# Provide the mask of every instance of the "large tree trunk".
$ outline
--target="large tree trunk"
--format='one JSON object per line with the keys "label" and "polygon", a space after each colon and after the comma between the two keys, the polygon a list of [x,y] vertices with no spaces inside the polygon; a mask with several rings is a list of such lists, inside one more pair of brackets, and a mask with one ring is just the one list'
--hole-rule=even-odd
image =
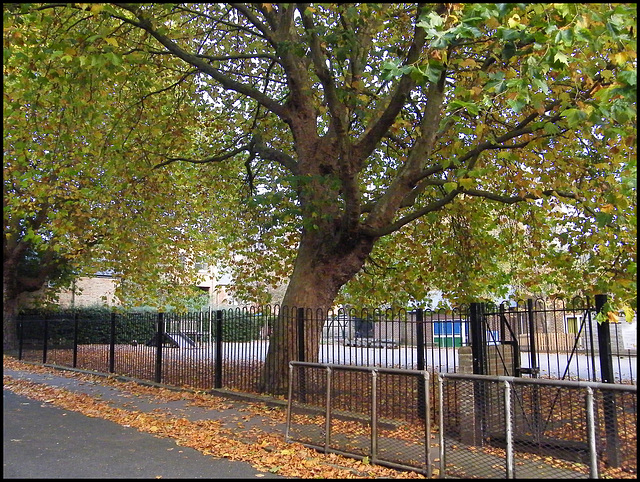
{"label": "large tree trunk", "polygon": [[302,355],[303,361],[318,362],[320,340],[327,312],[333,306],[333,302],[340,288],[361,269],[367,256],[373,247],[373,240],[362,237],[356,242],[341,243],[333,247],[319,234],[302,236],[293,272],[283,300],[281,313],[274,325],[270,338],[269,347],[263,373],[261,391],[274,394],[286,394],[288,390],[289,361],[300,360],[298,321],[300,310],[304,309],[304,347]]}

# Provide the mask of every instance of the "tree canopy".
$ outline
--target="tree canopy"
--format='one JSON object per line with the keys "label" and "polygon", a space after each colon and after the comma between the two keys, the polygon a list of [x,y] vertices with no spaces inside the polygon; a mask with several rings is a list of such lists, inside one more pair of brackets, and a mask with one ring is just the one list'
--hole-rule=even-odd
{"label": "tree canopy", "polygon": [[24,4],[4,7],[3,199],[4,311],[5,339],[13,318],[23,294],[49,287],[51,294],[78,276],[109,269],[128,282],[123,298],[134,304],[165,304],[160,289],[176,291],[194,282],[179,256],[193,256],[203,249],[203,238],[194,227],[210,227],[209,206],[203,207],[205,189],[190,181],[197,174],[191,165],[176,165],[162,171],[153,167],[171,153],[189,146],[192,120],[196,115],[193,84],[189,86],[181,72],[172,72],[171,59],[150,59],[146,53],[132,52],[125,56],[117,50],[118,42],[109,35],[118,26],[107,17],[97,17],[93,9],[47,9]]}
{"label": "tree canopy", "polygon": [[[307,233],[326,241],[326,250],[343,251],[361,237],[386,240],[360,256],[372,270],[386,266],[390,284],[406,284],[405,299],[418,299],[426,287],[444,289],[457,299],[501,293],[510,287],[521,293],[615,292],[626,301],[635,300],[635,95],[636,83],[635,12],[632,5],[614,5],[436,4],[419,7],[405,4],[283,5],[235,6],[211,5],[122,6],[111,14],[153,36],[164,50],[199,72],[208,128],[202,135],[199,162],[221,162],[242,152],[249,192],[247,208],[255,208],[243,224],[247,256],[238,266],[265,279],[271,274],[290,275],[294,260],[292,254]],[[331,297],[355,275],[366,278],[358,263],[334,286]],[[359,296],[381,280],[377,275],[364,284],[351,283]],[[398,270],[395,260],[400,253],[408,270]],[[192,35],[178,35],[179,21],[182,29]],[[394,254],[381,254],[383,244]],[[475,284],[465,281],[474,272]]]}
{"label": "tree canopy", "polygon": [[[217,235],[243,256],[230,261],[238,282],[289,278],[284,303],[290,306],[329,307],[342,295],[346,301],[364,293],[374,301],[419,302],[430,289],[440,289],[453,300],[492,296],[514,288],[517,294],[548,291],[569,294],[607,292],[623,303],[636,303],[636,8],[626,4],[211,4],[35,4],[23,10],[86,16],[105,26],[99,51],[123,60],[143,58],[135,77],[141,83],[122,96],[138,102],[162,83],[165,96],[178,96],[188,79],[195,95],[185,104],[198,110],[192,115],[159,103],[148,122],[156,121],[178,136],[139,135],[135,147],[154,154],[156,172],[185,165],[208,167],[208,181],[225,179],[216,211]],[[284,323],[274,331],[269,359],[286,374],[287,349],[283,333],[297,330]],[[79,65],[83,55],[60,48],[61,57]],[[313,326],[307,339],[312,354],[321,326]],[[272,388],[283,380],[265,377]],[[134,133],[143,125],[128,119]],[[231,209],[239,197],[240,209]]]}

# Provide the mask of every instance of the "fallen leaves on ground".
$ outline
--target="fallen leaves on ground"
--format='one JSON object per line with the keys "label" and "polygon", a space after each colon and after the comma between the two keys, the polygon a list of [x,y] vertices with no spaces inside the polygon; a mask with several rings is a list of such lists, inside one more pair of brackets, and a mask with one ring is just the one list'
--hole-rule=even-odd
{"label": "fallen leaves on ground", "polygon": [[[18,394],[92,417],[104,419],[161,437],[172,438],[178,445],[195,449],[206,455],[247,462],[260,471],[275,473],[286,477],[317,478],[426,478],[422,475],[414,472],[396,470],[335,454],[323,454],[297,443],[285,443],[283,435],[270,433],[255,426],[248,430],[233,430],[224,426],[221,420],[190,420],[159,411],[145,412],[114,407],[110,402],[97,399],[89,395],[3,375],[4,387]],[[80,379],[84,382],[110,386],[133,396],[145,396],[160,402],[179,400],[187,400],[190,405],[223,410],[232,404],[226,398],[199,392],[192,392],[147,386],[128,381],[120,381],[114,377],[104,377],[82,373],[62,371],[47,367],[23,363],[3,355],[3,364],[5,368],[36,373],[54,373],[61,376]],[[242,423],[260,416],[260,423],[267,430],[274,424],[283,423],[286,415],[283,409],[274,409],[262,403],[242,403],[246,406],[247,414]]]}

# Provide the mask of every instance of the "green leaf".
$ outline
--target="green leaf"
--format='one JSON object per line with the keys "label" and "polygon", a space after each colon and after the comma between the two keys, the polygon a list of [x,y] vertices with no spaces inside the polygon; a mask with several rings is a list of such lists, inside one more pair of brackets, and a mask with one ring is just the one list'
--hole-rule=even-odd
{"label": "green leaf", "polygon": [[518,113],[526,106],[528,102],[527,101],[523,96],[520,96],[515,99],[509,99],[507,102],[510,107],[517,113]]}
{"label": "green leaf", "polygon": [[637,70],[623,70],[618,73],[617,79],[623,83],[635,88],[637,85]]}
{"label": "green leaf", "polygon": [[556,52],[553,58],[553,60],[561,63],[568,66],[569,65],[568,58],[564,53],[560,52]]}
{"label": "green leaf", "polygon": [[555,124],[550,122],[546,122],[543,127],[544,132],[547,134],[553,135],[557,134],[561,131],[560,130]]}
{"label": "green leaf", "polygon": [[582,110],[573,108],[571,109],[567,109],[562,112],[561,116],[566,118],[568,123],[569,127],[576,127],[580,125],[586,118],[586,114]]}
{"label": "green leaf", "polygon": [[449,193],[458,188],[458,183],[456,182],[445,182],[443,186],[446,192]]}
{"label": "green leaf", "polygon": [[596,217],[597,226],[601,228],[610,223],[613,219],[613,215],[608,213],[602,212],[598,212],[595,217]]}

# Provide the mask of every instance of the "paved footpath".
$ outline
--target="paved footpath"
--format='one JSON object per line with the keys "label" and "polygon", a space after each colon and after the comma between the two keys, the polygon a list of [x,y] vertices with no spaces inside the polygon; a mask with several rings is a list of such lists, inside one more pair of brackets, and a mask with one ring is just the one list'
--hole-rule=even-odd
{"label": "paved footpath", "polygon": [[[194,449],[177,445],[173,439],[161,438],[99,418],[90,417],[16,394],[3,388],[3,478],[210,478],[286,478],[267,472],[260,472],[248,463],[205,455]],[[10,370],[5,368],[2,373],[17,379],[24,379],[99,397],[101,400],[113,402],[114,406],[127,404],[131,410],[131,397],[120,392],[115,388],[50,374]],[[137,410],[146,411],[167,409],[191,420],[210,416],[203,407],[188,407],[184,401],[172,401],[159,405],[157,401],[140,398],[135,400]],[[236,410],[243,402],[236,402],[230,410]],[[232,418],[233,413],[229,412],[218,416]]]}

